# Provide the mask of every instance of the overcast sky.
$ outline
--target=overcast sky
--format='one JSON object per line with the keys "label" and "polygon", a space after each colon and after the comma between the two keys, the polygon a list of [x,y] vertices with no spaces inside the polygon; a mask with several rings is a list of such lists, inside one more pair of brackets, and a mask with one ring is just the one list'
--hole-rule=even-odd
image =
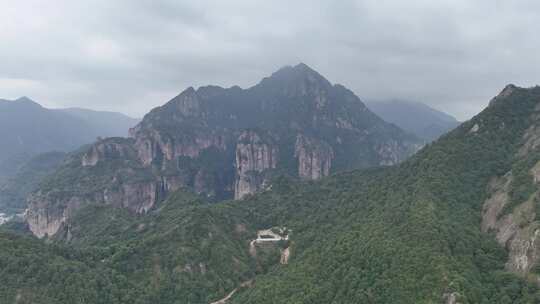
{"label": "overcast sky", "polygon": [[501,1],[497,0],[368,0],[364,1],[344,0],[327,1],[307,0],[214,0],[165,0],[91,0],[85,1],[41,0],[0,0],[0,98],[14,98],[25,95],[49,107],[69,107],[74,106],[117,111],[140,117],[155,106],[163,104],[187,87],[210,84],[249,87],[282,66],[304,62],[335,83],[340,83],[351,89],[363,100],[396,98],[420,101],[465,120],[477,113],[509,82],[528,87],[540,83],[540,0]]}

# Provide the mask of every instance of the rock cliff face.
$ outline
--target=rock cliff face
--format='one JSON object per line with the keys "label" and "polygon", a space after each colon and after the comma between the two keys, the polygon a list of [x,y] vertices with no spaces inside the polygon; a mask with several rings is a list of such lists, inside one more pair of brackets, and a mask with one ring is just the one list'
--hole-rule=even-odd
{"label": "rock cliff face", "polygon": [[58,172],[47,178],[38,191],[29,196],[26,217],[30,230],[38,237],[51,236],[63,229],[69,229],[68,221],[72,214],[86,204],[101,204],[110,205],[120,208],[126,208],[136,213],[144,213],[149,210],[168,193],[177,190],[181,182],[174,178],[154,176],[150,169],[144,167],[137,158],[137,152],[134,148],[133,141],[120,138],[111,138],[98,141],[85,151],[70,156]]}
{"label": "rock cliff face", "polygon": [[236,169],[235,194],[235,199],[242,199],[245,195],[254,193],[264,188],[268,181],[264,175],[265,171],[277,168],[278,150],[276,145],[272,140],[266,142],[254,131],[244,131],[239,137],[237,142],[235,163]]}
{"label": "rock cliff face", "polygon": [[202,87],[198,89],[189,88],[163,106],[152,110],[129,134],[135,139],[135,148],[143,165],[174,176],[183,176],[184,184],[207,196],[219,199],[233,197],[237,199],[265,188],[273,174],[286,173],[305,179],[318,179],[335,171],[379,165],[393,165],[403,160],[420,148],[420,142],[392,125],[386,123],[369,111],[354,94],[342,86],[333,84],[304,64],[283,68],[253,87],[245,90],[235,87],[227,89],[214,86]]}
{"label": "rock cliff face", "polygon": [[295,155],[298,160],[298,174],[300,178],[311,180],[316,180],[329,175],[332,164],[332,160],[334,157],[334,153],[332,147],[326,143],[312,138],[308,138],[301,134],[298,134],[295,146]]}
{"label": "rock cliff face", "polygon": [[402,160],[403,155],[399,152],[399,143],[392,141],[381,144],[378,149],[378,153],[380,157],[380,161],[379,164],[385,166],[393,165],[398,163],[402,161],[403,159]]}
{"label": "rock cliff face", "polygon": [[28,210],[26,216],[27,221],[30,231],[36,236],[40,238],[55,235],[65,223],[71,212],[71,210],[79,208],[80,202],[75,198],[69,199],[68,204],[61,205],[57,204],[52,204],[50,199],[43,197],[38,194],[30,197],[28,203]]}
{"label": "rock cliff face", "polygon": [[[537,106],[536,111],[530,119],[531,125],[526,131],[523,137],[523,143],[514,158],[513,169],[503,176],[494,178],[488,187],[489,198],[484,203],[482,214],[482,231],[487,232],[493,232],[499,244],[508,250],[509,256],[506,266],[508,270],[521,275],[533,276],[540,284],[540,277],[532,272],[540,263],[540,209],[537,205],[540,200],[540,157],[538,157],[540,149],[540,110]],[[494,99],[491,103],[503,102],[503,98],[509,96],[517,87],[510,85],[505,88],[499,96]]]}
{"label": "rock cliff face", "polygon": [[159,200],[163,198],[168,191],[164,189],[163,184],[159,182],[132,182],[109,187],[104,187],[103,191],[97,191],[91,194],[57,193],[52,192],[46,193],[39,192],[30,196],[28,200],[28,210],[26,214],[26,219],[30,230],[38,237],[50,236],[54,235],[63,228],[68,229],[68,221],[71,216],[82,207],[87,204],[100,204],[111,205],[120,208],[125,208],[137,213],[145,213],[153,207]]}
{"label": "rock cliff face", "polygon": [[46,182],[47,186],[31,198],[28,220],[32,230],[38,236],[51,235],[58,231],[78,206],[90,203],[109,204],[141,213],[146,212],[166,197],[168,193],[184,186],[213,200],[239,199],[268,187],[273,176],[283,174],[309,180],[321,178],[337,171],[381,165],[390,165],[401,161],[417,150],[420,141],[394,126],[385,122],[367,109],[357,96],[342,86],[333,84],[305,65],[301,65],[283,68],[253,87],[244,90],[238,87],[224,88],[209,86],[197,89],[189,88],[164,105],[149,112],[139,124],[130,130],[130,139],[113,138],[99,141],[86,150],[76,155]]}
{"label": "rock cliff face", "polygon": [[510,203],[510,187],[513,177],[510,173],[501,178],[494,180],[491,185],[492,194],[484,204],[482,226],[482,230],[486,232],[493,231],[499,244],[507,249],[509,253],[509,259],[505,267],[510,271],[523,275],[530,273],[534,266],[536,266],[540,260],[540,223],[536,220],[534,197],[518,205],[506,213],[504,212]]}
{"label": "rock cliff face", "polygon": [[133,151],[130,146],[123,144],[115,142],[109,141],[100,141],[92,146],[82,157],[81,163],[83,167],[92,166],[96,166],[99,161],[107,160],[112,159],[128,159],[132,157],[132,153]]}

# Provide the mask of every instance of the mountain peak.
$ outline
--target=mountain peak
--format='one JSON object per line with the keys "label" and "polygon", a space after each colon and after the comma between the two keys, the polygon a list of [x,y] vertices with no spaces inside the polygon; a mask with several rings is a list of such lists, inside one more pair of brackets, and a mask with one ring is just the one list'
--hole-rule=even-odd
{"label": "mountain peak", "polygon": [[13,101],[18,102],[31,103],[36,104],[38,103],[34,101],[26,96],[23,96]]}
{"label": "mountain peak", "polygon": [[317,72],[306,64],[302,62],[293,67],[293,69],[307,73],[315,73],[319,74]]}
{"label": "mountain peak", "polygon": [[272,75],[273,76],[278,76],[280,75],[293,73],[297,75],[308,76],[313,76],[321,78],[325,78],[321,75],[315,70],[304,63],[300,63],[294,66],[288,65],[281,68]]}
{"label": "mountain peak", "polygon": [[27,101],[32,101],[31,99],[26,96],[21,96],[23,97],[20,97],[14,101],[21,102],[25,102],[23,101],[29,102]]}
{"label": "mountain peak", "polygon": [[25,96],[12,100],[7,102],[9,102],[13,105],[11,106],[21,106],[37,108],[42,108],[42,106],[36,102]]}
{"label": "mountain peak", "polygon": [[527,88],[517,86],[513,84],[508,84],[501,92],[490,101],[488,107],[490,107],[504,103],[511,100],[519,100],[520,98],[513,96],[519,96],[522,94],[533,94],[537,97],[540,93],[540,86],[526,87]]}
{"label": "mountain peak", "polygon": [[513,84],[507,84],[502,91],[489,102],[489,106],[492,106],[497,104],[503,101],[507,98],[512,95],[517,91],[522,90],[524,90],[524,88],[519,87]]}
{"label": "mountain peak", "polygon": [[324,77],[316,71],[304,63],[300,63],[294,66],[286,66],[273,73],[270,77],[265,78],[261,83],[264,86],[270,86],[285,87],[289,90],[296,88],[304,92],[309,90],[309,88],[329,89],[333,85]]}
{"label": "mountain peak", "polygon": [[519,89],[520,88],[513,84],[508,84],[501,92],[499,95],[499,96],[504,97],[506,97],[510,95],[517,89]]}

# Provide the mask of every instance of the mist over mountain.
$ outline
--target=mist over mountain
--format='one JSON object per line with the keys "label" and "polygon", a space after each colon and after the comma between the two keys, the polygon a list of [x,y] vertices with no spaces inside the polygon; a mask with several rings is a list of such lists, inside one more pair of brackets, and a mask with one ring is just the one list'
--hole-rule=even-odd
{"label": "mist over mountain", "polygon": [[141,120],[139,119],[130,117],[121,113],[106,111],[99,111],[80,108],[67,108],[63,109],[54,109],[54,111],[65,113],[71,116],[76,117],[93,127],[96,134],[104,134],[99,137],[116,137],[127,136],[129,128],[134,126]]}
{"label": "mist over mountain", "polygon": [[[45,238],[47,243],[27,235],[23,223],[11,222],[0,229],[0,258],[3,274],[0,278],[0,299],[7,302],[14,298],[41,303],[72,303],[76,298],[91,303],[241,303],[247,304],[314,303],[505,303],[532,304],[540,302],[540,242],[537,237],[539,221],[540,87],[526,89],[510,85],[494,98],[484,111],[398,165],[337,173],[316,181],[282,175],[272,181],[272,187],[237,200],[215,203],[188,187],[179,187],[153,205],[138,204],[137,196],[152,198],[157,192],[144,193],[144,181],[152,174],[137,160],[136,139],[106,139],[68,157],[66,162],[40,185],[30,200],[27,224],[36,236]],[[188,93],[148,115],[144,124],[161,128],[172,124],[162,123],[171,118],[182,124],[191,117],[179,114],[201,115],[201,103],[193,103],[196,91],[189,88]],[[212,96],[217,90],[206,90],[202,96]],[[25,271],[20,265],[32,265],[32,271]]]}
{"label": "mist over mountain", "polygon": [[540,68],[540,1],[310,0],[255,0],[49,1],[0,1],[0,96],[10,100],[0,99],[0,304],[540,304]]}
{"label": "mist over mountain", "polygon": [[8,215],[19,214],[23,213],[27,206],[27,196],[38,189],[40,182],[48,175],[53,173],[60,165],[67,154],[63,152],[45,152],[32,157],[28,160],[19,162],[16,171],[12,173],[10,177],[6,177],[4,180],[0,181],[0,212]]}
{"label": "mist over mountain", "polygon": [[448,114],[433,108],[423,103],[403,100],[384,100],[380,101],[367,102],[368,108],[385,120],[396,125],[405,130],[427,141],[432,141],[458,126],[460,123],[456,118]]}
{"label": "mist over mountain", "polygon": [[71,151],[85,144],[93,143],[98,137],[123,136],[127,135],[127,130],[139,121],[119,113],[94,111],[83,109],[48,109],[43,107],[36,102],[26,97],[14,100],[0,100],[0,137],[2,141],[2,147],[0,151],[0,176],[4,177],[13,175],[21,164],[33,156],[41,153],[53,151]]}
{"label": "mist over mountain", "polygon": [[55,173],[45,178],[38,191],[34,192],[28,199],[29,209],[27,216],[29,227],[36,236],[42,237],[65,233],[70,215],[86,205],[102,204],[125,208],[142,215],[154,209],[171,194],[180,189],[188,189],[212,201],[231,199],[243,199],[251,195],[271,189],[274,179],[284,176],[302,180],[317,180],[341,171],[397,164],[405,160],[422,146],[421,140],[386,122],[370,111],[353,92],[340,85],[334,85],[304,63],[280,69],[254,86],[245,90],[238,87],[224,88],[210,85],[196,89],[190,87],[165,104],[150,111],[139,124],[130,130],[130,138],[105,138],[70,156]]}

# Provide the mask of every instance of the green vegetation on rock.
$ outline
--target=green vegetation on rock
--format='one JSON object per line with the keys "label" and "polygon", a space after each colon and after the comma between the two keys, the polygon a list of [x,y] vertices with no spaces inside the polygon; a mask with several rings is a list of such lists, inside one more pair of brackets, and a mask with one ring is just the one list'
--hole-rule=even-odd
{"label": "green vegetation on rock", "polygon": [[[13,282],[35,292],[19,294],[24,301],[36,303],[104,303],[100,295],[110,303],[210,303],[224,297],[235,288],[244,286],[230,299],[230,303],[268,304],[291,303],[441,303],[453,297],[460,303],[540,303],[538,283],[505,270],[508,254],[490,234],[480,232],[482,208],[489,194],[487,190],[490,180],[522,167],[515,158],[524,143],[523,135],[535,121],[540,93],[540,88],[522,89],[512,87],[505,91],[483,112],[398,166],[337,174],[317,182],[309,181],[301,182],[280,176],[272,182],[272,189],[240,201],[227,201],[211,205],[201,197],[181,190],[176,192],[145,215],[137,215],[109,206],[87,206],[70,218],[60,234],[49,244],[8,232],[2,232],[0,242],[1,263],[0,284],[0,302],[13,302],[18,295]],[[252,256],[249,243],[257,237],[257,230],[286,227],[290,232],[291,257],[287,265],[278,264],[281,244]],[[48,273],[48,282],[36,281],[26,271],[30,264],[36,273]],[[96,283],[76,295],[63,289],[70,284],[75,291],[87,281]],[[38,262],[53,259],[57,264]],[[252,280],[251,286],[241,284]]]}

